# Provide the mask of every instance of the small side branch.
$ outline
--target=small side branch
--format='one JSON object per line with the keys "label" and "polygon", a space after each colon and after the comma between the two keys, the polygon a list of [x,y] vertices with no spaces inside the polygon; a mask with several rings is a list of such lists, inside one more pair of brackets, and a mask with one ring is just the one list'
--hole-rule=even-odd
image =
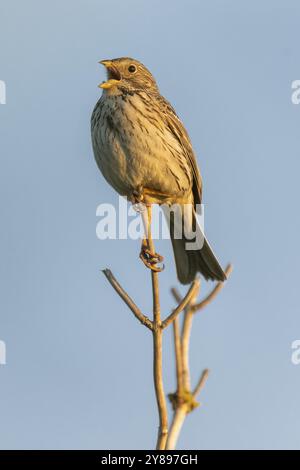
{"label": "small side branch", "polygon": [[148,317],[144,315],[131,298],[122,287],[116,279],[113,274],[109,269],[105,269],[101,272],[103,272],[109,282],[117,293],[130,309],[138,320],[145,326],[149,329],[153,331],[153,323]]}
{"label": "small side branch", "polygon": [[[225,284],[224,282],[219,282],[215,287],[203,300],[196,304],[192,306],[192,309],[193,313],[194,313],[206,307],[209,303],[215,299],[215,298],[223,288]],[[230,264],[228,264],[227,268],[226,266],[225,272],[227,279],[228,279],[234,267]]]}
{"label": "small side branch", "polygon": [[173,322],[175,318],[179,315],[191,301],[192,298],[194,297],[195,293],[199,288],[199,281],[195,279],[191,285],[187,293],[183,299],[181,300],[179,304],[173,311],[162,323],[162,328],[166,328],[169,324]]}
{"label": "small side branch", "polygon": [[202,374],[193,392],[193,395],[195,399],[196,399],[204,387],[208,378],[210,372],[209,369],[205,369],[202,373]]}

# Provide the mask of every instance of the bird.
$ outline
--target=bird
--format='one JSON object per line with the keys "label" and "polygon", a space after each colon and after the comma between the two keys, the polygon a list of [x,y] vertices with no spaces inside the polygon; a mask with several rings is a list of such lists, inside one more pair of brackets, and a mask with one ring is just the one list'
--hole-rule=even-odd
{"label": "bird", "polygon": [[[202,200],[202,180],[194,151],[187,131],[171,105],[160,93],[156,80],[149,70],[138,60],[128,57],[122,57],[98,62],[106,68],[107,80],[98,85],[103,91],[93,110],[91,118],[91,138],[95,160],[106,181],[122,196],[126,196],[133,204],[142,202],[148,207],[158,203],[165,209],[174,204],[183,209],[185,205],[192,208],[186,218],[183,217],[184,209],[179,217],[171,216],[168,220],[178,280],[183,284],[190,284],[200,274],[207,280],[226,281],[226,276],[197,221],[197,208]],[[149,244],[144,239],[141,250],[141,258],[148,268],[159,271],[158,265],[163,259],[159,254],[151,252]],[[197,233],[202,233],[202,243],[188,249],[187,244]],[[181,231],[182,236],[178,237],[175,232],[182,223],[185,229]]]}

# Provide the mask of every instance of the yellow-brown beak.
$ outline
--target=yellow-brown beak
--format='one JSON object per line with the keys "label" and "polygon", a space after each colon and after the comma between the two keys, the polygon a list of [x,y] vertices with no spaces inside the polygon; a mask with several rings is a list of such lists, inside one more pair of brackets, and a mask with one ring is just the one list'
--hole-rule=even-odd
{"label": "yellow-brown beak", "polygon": [[119,71],[112,61],[110,60],[103,60],[99,62],[100,64],[105,66],[107,70],[107,72],[108,80],[98,85],[100,89],[101,88],[104,89],[108,89],[119,83],[121,79],[121,75]]}

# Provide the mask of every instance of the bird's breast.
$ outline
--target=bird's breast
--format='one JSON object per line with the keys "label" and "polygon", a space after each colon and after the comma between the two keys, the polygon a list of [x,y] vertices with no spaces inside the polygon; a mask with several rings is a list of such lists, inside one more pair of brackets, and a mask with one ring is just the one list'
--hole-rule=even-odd
{"label": "bird's breast", "polygon": [[190,191],[192,182],[191,171],[181,146],[164,122],[163,117],[157,105],[145,94],[124,94],[117,96],[102,97],[96,106],[92,116],[92,136],[95,158],[104,176],[113,187],[121,194],[127,194],[135,187],[143,186],[173,195]]}

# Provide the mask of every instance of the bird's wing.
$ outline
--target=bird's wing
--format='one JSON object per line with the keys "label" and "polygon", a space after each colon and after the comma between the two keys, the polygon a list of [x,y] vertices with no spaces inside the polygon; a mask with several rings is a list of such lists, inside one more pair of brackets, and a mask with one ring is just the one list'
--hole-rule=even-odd
{"label": "bird's wing", "polygon": [[195,155],[187,132],[172,106],[162,95],[158,95],[157,99],[158,99],[160,106],[165,122],[167,126],[178,141],[181,145],[188,162],[192,170],[193,178],[193,188],[194,204],[200,204],[202,199],[202,180]]}

